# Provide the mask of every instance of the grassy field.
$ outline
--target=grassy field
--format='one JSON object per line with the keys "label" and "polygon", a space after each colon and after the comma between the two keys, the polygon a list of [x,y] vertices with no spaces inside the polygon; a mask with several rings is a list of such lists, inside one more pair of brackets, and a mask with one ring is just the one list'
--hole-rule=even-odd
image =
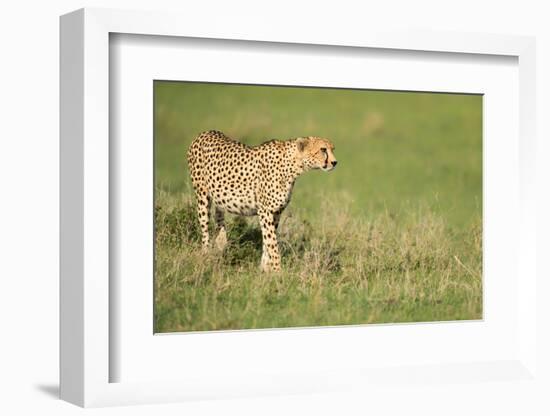
{"label": "grassy field", "polygon": [[[480,319],[482,314],[482,252],[481,241],[482,179],[481,96],[325,89],[282,88],[188,83],[155,82],[155,221],[156,241],[155,274],[155,331],[160,332],[447,320]],[[261,237],[256,218],[227,217],[230,244],[224,253],[201,255],[195,209],[185,156],[189,144],[200,131],[216,129],[253,146],[269,139],[316,135],[332,139],[339,164],[334,173],[310,172],[299,178],[280,225],[280,247],[283,259],[283,273],[266,275],[259,272]]]}

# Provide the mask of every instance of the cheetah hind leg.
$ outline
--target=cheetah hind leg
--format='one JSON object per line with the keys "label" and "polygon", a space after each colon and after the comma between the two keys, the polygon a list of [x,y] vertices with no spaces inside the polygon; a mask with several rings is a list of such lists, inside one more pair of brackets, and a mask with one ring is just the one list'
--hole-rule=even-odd
{"label": "cheetah hind leg", "polygon": [[223,251],[227,244],[227,236],[224,219],[224,211],[220,208],[216,206],[215,209],[215,217],[216,229],[217,235],[215,239],[215,244],[218,250]]}
{"label": "cheetah hind leg", "polygon": [[209,250],[209,245],[210,241],[208,229],[209,219],[209,214],[211,203],[211,199],[205,191],[197,191],[198,212],[198,216],[202,239],[202,252],[206,254]]}

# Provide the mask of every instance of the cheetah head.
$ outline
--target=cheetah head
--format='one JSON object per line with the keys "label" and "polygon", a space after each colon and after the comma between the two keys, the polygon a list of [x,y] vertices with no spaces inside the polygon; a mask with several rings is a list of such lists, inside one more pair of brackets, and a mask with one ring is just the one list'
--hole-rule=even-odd
{"label": "cheetah head", "polygon": [[298,158],[305,170],[316,169],[320,169],[324,171],[330,171],[334,169],[337,163],[334,153],[334,145],[329,140],[322,138],[312,136],[308,137],[295,139],[296,141],[298,152]]}

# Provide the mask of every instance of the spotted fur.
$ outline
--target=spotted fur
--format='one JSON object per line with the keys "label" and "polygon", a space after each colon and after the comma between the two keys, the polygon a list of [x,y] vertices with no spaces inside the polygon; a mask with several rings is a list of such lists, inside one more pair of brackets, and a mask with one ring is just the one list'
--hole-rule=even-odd
{"label": "spotted fur", "polygon": [[295,181],[303,172],[313,169],[332,170],[336,165],[333,144],[326,139],[315,137],[305,137],[282,141],[273,140],[252,148],[230,138],[217,130],[200,133],[192,143],[187,154],[192,183],[196,194],[203,250],[208,250],[210,244],[208,227],[211,205],[214,204],[216,231],[215,245],[222,251],[227,242],[224,218],[225,211],[233,214],[259,217],[263,241],[261,269],[265,271],[280,271],[281,264],[276,233],[281,214],[289,202]]}

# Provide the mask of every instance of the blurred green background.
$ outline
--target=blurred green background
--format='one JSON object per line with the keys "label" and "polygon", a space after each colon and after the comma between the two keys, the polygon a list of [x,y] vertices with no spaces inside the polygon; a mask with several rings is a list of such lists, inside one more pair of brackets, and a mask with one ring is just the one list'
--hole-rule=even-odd
{"label": "blurred green background", "polygon": [[[155,331],[160,332],[447,320],[480,319],[482,311],[481,211],[482,207],[482,96],[473,95],[236,85],[155,81],[155,221],[156,241],[155,274]],[[290,203],[283,214],[279,234],[284,271],[271,276],[259,273],[262,241],[256,218],[244,220],[228,216],[229,246],[221,253],[200,253],[195,204],[185,155],[190,144],[201,131],[216,129],[251,146],[272,139],[285,139],[311,135],[329,138],[334,144],[338,165],[333,172],[309,171],[297,180]]]}
{"label": "blurred green background", "polygon": [[191,192],[186,156],[187,147],[201,131],[215,129],[252,146],[270,139],[284,139],[312,135],[329,138],[335,144],[338,167],[332,173],[310,172],[299,178],[294,189],[291,203],[292,209],[305,210],[313,222],[325,198],[345,199],[346,208],[353,214],[372,218],[383,211],[398,218],[402,212],[422,206],[443,217],[452,229],[464,229],[473,219],[481,216],[482,190],[482,95],[285,87],[235,85],[228,84],[155,81],[155,190],[177,195]]}

